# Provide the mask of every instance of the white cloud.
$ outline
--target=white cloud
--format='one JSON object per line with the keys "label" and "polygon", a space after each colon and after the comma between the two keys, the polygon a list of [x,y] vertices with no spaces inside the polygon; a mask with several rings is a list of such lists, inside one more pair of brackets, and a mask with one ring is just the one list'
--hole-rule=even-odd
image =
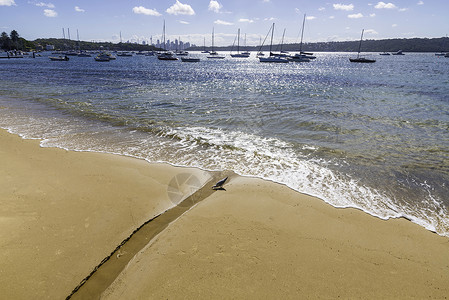
{"label": "white cloud", "polygon": [[423,5],[425,3],[422,1],[420,1],[416,4],[419,5]]}
{"label": "white cloud", "polygon": [[221,8],[222,8],[222,6],[218,1],[212,0],[211,0],[208,7],[208,10],[214,11],[215,13],[219,13]]}
{"label": "white cloud", "polygon": [[329,16],[329,19],[335,19],[335,16]]}
{"label": "white cloud", "polygon": [[37,2],[39,3],[35,3],[36,6],[41,7],[55,8],[55,5],[51,3]]}
{"label": "white cloud", "polygon": [[368,34],[376,35],[379,33],[373,29],[368,29],[364,31],[367,35]]}
{"label": "white cloud", "polygon": [[272,21],[277,19],[273,17],[272,17],[268,18],[264,18],[264,21]]}
{"label": "white cloud", "polygon": [[152,16],[161,16],[161,15],[157,10],[153,9],[149,9],[142,6],[137,6],[139,7],[135,7],[132,9],[133,13],[138,14],[142,14]]}
{"label": "white cloud", "polygon": [[307,16],[306,19],[309,20],[313,20],[317,18],[314,16]]}
{"label": "white cloud", "polygon": [[400,8],[399,11],[402,12],[406,11],[409,9],[407,8]]}
{"label": "white cloud", "polygon": [[393,28],[399,26],[396,24],[392,24],[392,26]]}
{"label": "white cloud", "polygon": [[392,3],[378,2],[375,6],[376,9],[395,9],[398,7]]}
{"label": "white cloud", "polygon": [[44,9],[44,15],[47,17],[56,17],[58,15],[56,11],[54,10],[48,9]]}
{"label": "white cloud", "polygon": [[167,13],[175,15],[195,15],[195,13],[191,6],[187,4],[182,4],[184,3],[179,2],[179,0],[176,0],[176,3],[174,4],[166,10]]}
{"label": "white cloud", "polygon": [[255,21],[251,19],[242,18],[237,21],[240,22],[252,23]]}
{"label": "white cloud", "polygon": [[357,14],[351,14],[346,17],[353,19],[363,18],[363,14],[359,13]]}
{"label": "white cloud", "polygon": [[16,5],[14,0],[0,0],[0,6],[11,6]]}
{"label": "white cloud", "polygon": [[221,20],[218,20],[214,21],[215,24],[220,25],[233,25],[233,23],[228,22]]}
{"label": "white cloud", "polygon": [[373,13],[368,16],[372,17],[375,17],[376,15],[377,14]]}
{"label": "white cloud", "polygon": [[180,20],[179,23],[184,24],[190,24],[190,23],[186,21]]}
{"label": "white cloud", "polygon": [[322,7],[318,8],[318,11],[324,11],[325,9],[325,7]]}
{"label": "white cloud", "polygon": [[76,10],[74,11],[81,12],[85,12],[85,10],[77,6],[76,5],[74,9]]}
{"label": "white cloud", "polygon": [[347,4],[349,5],[343,4],[333,4],[334,9],[337,10],[352,11],[354,9],[354,5],[352,4]]}

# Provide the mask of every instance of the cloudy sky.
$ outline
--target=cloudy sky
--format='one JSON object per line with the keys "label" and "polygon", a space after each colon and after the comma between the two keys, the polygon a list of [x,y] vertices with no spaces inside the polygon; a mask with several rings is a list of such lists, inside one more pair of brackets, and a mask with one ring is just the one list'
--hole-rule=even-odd
{"label": "cloudy sky", "polygon": [[0,0],[0,30],[8,33],[15,28],[23,38],[32,40],[42,37],[63,37],[63,29],[67,38],[69,29],[71,38],[76,40],[77,29],[81,40],[90,41],[119,41],[121,32],[123,41],[149,41],[152,36],[154,41],[161,37],[163,23],[165,19],[167,38],[172,39],[179,38],[202,46],[204,37],[210,45],[212,27],[215,31],[215,45],[232,45],[238,28],[247,36],[247,45],[258,45],[260,37],[264,38],[273,22],[277,25],[275,35],[279,41],[285,28],[285,42],[298,42],[303,15],[307,15],[304,38],[306,42],[357,40],[362,29],[365,29],[365,38],[372,39],[421,37],[442,37],[449,33],[449,0],[418,0],[354,1],[302,0],[121,0],[81,0],[77,1],[63,0],[42,1],[28,0]]}

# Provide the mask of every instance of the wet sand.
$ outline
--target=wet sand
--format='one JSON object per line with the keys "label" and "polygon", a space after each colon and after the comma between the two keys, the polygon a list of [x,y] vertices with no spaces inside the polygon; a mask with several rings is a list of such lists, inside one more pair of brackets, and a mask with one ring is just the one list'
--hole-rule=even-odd
{"label": "wet sand", "polygon": [[225,298],[248,299],[327,299],[344,298],[384,299],[423,298],[443,299],[449,295],[449,239],[437,235],[404,219],[384,221],[354,209],[336,209],[315,198],[300,194],[284,186],[258,179],[238,177],[226,185],[226,192],[217,192],[185,214],[141,251],[103,295],[104,299],[170,299],[215,299]]}
{"label": "wet sand", "polygon": [[197,185],[204,184],[210,177],[209,173],[196,169],[178,168],[162,164],[150,164],[141,160],[121,156],[96,153],[74,152],[51,148],[40,148],[38,140],[25,140],[0,129],[0,273],[0,294],[2,299],[59,299],[67,297],[74,288],[112,251],[139,226],[149,219],[163,212],[177,201],[193,192],[187,187],[184,191],[181,183],[174,183],[173,179],[184,178],[188,175],[195,175]]}
{"label": "wet sand", "polygon": [[[295,192],[285,186],[258,179],[233,176],[225,186],[226,190],[203,195],[192,208],[173,221],[138,253],[103,294],[103,299],[254,298],[433,298],[443,299],[449,295],[449,240],[403,219],[384,221],[354,209],[336,209],[315,198]],[[211,179],[212,174],[201,170],[174,167],[162,164],[152,164],[132,158],[96,153],[84,153],[39,147],[39,141],[25,140],[0,130],[0,259],[0,295],[6,299],[52,299],[65,298],[93,268],[138,227],[193,192],[192,187],[199,187]]]}

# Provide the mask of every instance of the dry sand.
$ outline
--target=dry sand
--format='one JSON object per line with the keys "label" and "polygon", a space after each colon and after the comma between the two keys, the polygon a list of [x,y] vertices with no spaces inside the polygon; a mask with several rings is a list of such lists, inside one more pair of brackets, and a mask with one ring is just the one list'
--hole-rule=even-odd
{"label": "dry sand", "polygon": [[[217,191],[177,219],[146,246],[130,263],[103,295],[104,299],[145,299],[286,298],[296,299],[307,298],[430,298],[443,299],[449,295],[449,239],[434,234],[404,219],[384,221],[354,209],[336,209],[317,199],[293,191],[284,186],[258,179],[234,176],[226,186],[226,191]],[[192,174],[202,185],[210,178],[210,174],[196,169],[177,168],[160,164],[151,164],[135,159],[105,154],[70,152],[58,149],[40,148],[38,141],[25,140],[0,130],[0,299],[58,299],[66,297],[81,280],[131,232],[145,221],[170,207],[174,198],[178,200],[191,192],[188,188],[179,188],[180,181],[173,186],[173,178],[181,179],[180,174]]]}

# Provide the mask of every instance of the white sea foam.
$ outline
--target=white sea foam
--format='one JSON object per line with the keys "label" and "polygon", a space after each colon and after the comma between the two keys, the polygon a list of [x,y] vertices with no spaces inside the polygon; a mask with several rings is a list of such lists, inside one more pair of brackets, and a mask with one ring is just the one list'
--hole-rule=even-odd
{"label": "white sea foam", "polygon": [[[405,203],[400,203],[392,197],[372,188],[345,174],[340,173],[334,166],[338,162],[315,158],[309,154],[318,148],[305,145],[299,149],[293,145],[275,138],[264,137],[243,132],[201,127],[188,127],[168,128],[164,136],[157,136],[133,130],[121,129],[108,125],[88,124],[62,118],[35,116],[24,114],[3,114],[0,122],[0,126],[25,138],[43,139],[41,145],[45,147],[60,147],[68,150],[104,152],[131,156],[145,159],[151,162],[167,162],[174,165],[196,167],[207,170],[219,170],[230,169],[241,175],[258,177],[284,184],[297,191],[317,197],[336,207],[351,207],[360,209],[374,216],[384,219],[405,217],[426,228],[442,235],[449,236],[448,212],[440,206],[440,201],[433,196],[430,186],[423,182],[423,188],[429,192],[424,204],[418,209]],[[300,149],[308,151],[303,153]]]}

